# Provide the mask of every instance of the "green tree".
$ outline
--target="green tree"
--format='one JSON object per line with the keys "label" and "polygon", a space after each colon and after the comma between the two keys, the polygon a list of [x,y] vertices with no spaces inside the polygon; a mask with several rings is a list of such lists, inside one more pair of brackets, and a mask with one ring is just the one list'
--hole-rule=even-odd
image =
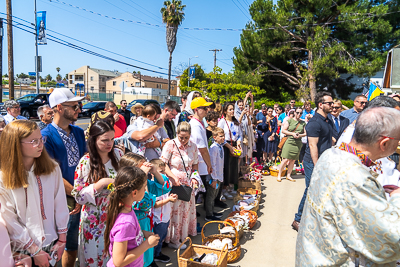
{"label": "green tree", "polygon": [[49,73],[47,76],[46,74],[45,80],[47,81],[51,81],[52,79],[52,77]]}
{"label": "green tree", "polygon": [[60,69],[61,71],[60,67],[56,67],[56,70],[59,75]]}
{"label": "green tree", "polygon": [[57,74],[56,79],[56,81],[61,81],[62,80],[62,76],[59,74]]}
{"label": "green tree", "polygon": [[168,95],[170,95],[171,79],[172,54],[175,48],[177,40],[177,35],[178,27],[183,21],[185,15],[183,11],[186,6],[181,4],[183,3],[179,0],[174,0],[170,1],[164,1],[164,7],[162,7],[160,11],[162,15],[162,19],[166,26],[166,40],[168,51],[170,54],[169,59],[168,82]]}
{"label": "green tree", "polygon": [[236,70],[260,74],[264,79],[263,83],[275,84],[284,86],[286,90],[297,93],[298,97],[314,99],[317,89],[317,79],[322,76],[332,80],[338,77],[340,73],[350,73],[365,77],[372,75],[383,67],[387,52],[390,48],[399,43],[400,32],[399,27],[398,13],[390,13],[399,11],[399,1],[376,0],[372,1],[358,0],[340,0],[336,1],[326,0],[315,1],[309,0],[279,0],[275,6],[272,0],[255,0],[250,7],[250,11],[253,21],[247,24],[245,29],[241,35],[241,46],[234,48],[234,62]]}
{"label": "green tree", "polygon": [[63,80],[68,81],[68,74],[65,74],[65,76]]}

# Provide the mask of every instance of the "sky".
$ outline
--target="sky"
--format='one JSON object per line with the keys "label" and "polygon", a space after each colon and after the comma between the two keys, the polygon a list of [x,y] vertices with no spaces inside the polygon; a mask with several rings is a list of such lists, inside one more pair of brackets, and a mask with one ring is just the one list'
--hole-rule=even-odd
{"label": "sky", "polygon": [[[37,0],[37,11],[47,11],[47,33],[61,39],[103,55],[134,65],[167,74],[169,55],[166,44],[165,35],[165,28],[162,22],[160,10],[163,5],[163,0],[146,0],[148,1],[129,0]],[[180,66],[188,67],[189,57],[191,64],[200,64],[206,72],[212,71],[214,62],[214,54],[209,49],[222,49],[217,55],[217,66],[221,67],[223,72],[228,72],[232,71],[233,48],[240,45],[240,31],[190,30],[178,29],[177,43],[172,60],[172,70]],[[185,6],[185,18],[181,26],[187,28],[208,28],[243,29],[250,20],[248,9],[251,0],[221,0],[217,1],[205,0],[181,0]],[[143,70],[94,56],[62,45],[49,40],[47,45],[39,45],[39,54],[42,58],[42,77],[50,74],[54,79],[57,74],[56,68],[60,66],[60,74],[64,77],[66,73],[85,65],[95,68],[124,72],[141,71],[141,74],[167,78],[166,75]],[[13,27],[14,60],[14,74],[34,72],[35,40],[34,35]],[[12,0],[13,15],[30,22],[34,23],[34,1],[20,1]],[[4,25],[3,52],[3,74],[8,72],[6,24]],[[111,19],[104,16],[147,23],[160,26],[151,26]],[[0,7],[0,12],[6,13],[5,0]],[[95,48],[77,41],[78,40],[99,47]],[[102,14],[101,16],[82,10],[83,9]],[[116,55],[99,49],[105,49],[121,55]],[[15,18],[14,22],[26,23]],[[5,18],[5,14],[0,14],[0,17]],[[68,39],[71,37],[77,40]],[[137,62],[132,59],[144,62]]]}

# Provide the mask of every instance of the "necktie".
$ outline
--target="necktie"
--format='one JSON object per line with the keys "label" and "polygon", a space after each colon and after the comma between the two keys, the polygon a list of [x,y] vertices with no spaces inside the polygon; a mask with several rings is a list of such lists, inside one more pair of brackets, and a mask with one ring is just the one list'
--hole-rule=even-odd
{"label": "necktie", "polygon": [[220,154],[220,158],[223,158],[223,153],[222,146],[220,145],[218,145]]}
{"label": "necktie", "polygon": [[339,132],[339,126],[338,119],[336,116],[334,119],[337,132]]}

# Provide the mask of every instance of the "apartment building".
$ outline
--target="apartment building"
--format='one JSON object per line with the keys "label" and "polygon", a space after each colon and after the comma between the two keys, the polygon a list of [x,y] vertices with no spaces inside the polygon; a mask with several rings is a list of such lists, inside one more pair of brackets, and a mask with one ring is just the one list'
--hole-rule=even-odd
{"label": "apartment building", "polygon": [[121,75],[122,73],[114,70],[114,71],[105,70],[93,68],[87,65],[79,68],[68,73],[68,88],[82,91],[83,87],[86,92],[106,92],[107,88],[106,84],[108,80],[112,79]]}

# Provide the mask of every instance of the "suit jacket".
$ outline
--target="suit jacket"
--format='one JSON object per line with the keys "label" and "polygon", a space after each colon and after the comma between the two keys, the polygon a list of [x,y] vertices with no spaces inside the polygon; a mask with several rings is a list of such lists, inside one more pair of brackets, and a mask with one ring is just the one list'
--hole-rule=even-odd
{"label": "suit jacket", "polygon": [[333,122],[333,136],[337,141],[339,138],[350,123],[349,119],[341,115],[339,115],[339,132],[337,131],[333,117],[331,114],[328,114],[328,118]]}

